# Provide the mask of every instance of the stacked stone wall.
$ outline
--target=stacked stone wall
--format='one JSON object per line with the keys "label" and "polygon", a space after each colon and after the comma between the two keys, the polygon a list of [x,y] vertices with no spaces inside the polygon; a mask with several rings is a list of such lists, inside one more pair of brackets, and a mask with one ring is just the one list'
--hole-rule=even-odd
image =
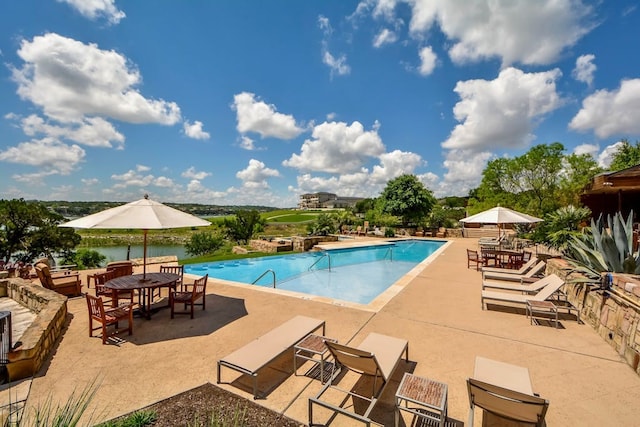
{"label": "stacked stone wall", "polygon": [[566,277],[571,268],[564,260],[552,259],[547,263],[547,274],[555,273],[566,280],[565,290],[570,301],[580,309],[582,320],[589,325],[624,358],[627,363],[640,375],[640,276],[613,274],[613,283],[610,290],[597,289],[601,283],[596,283],[591,287],[572,282],[570,277]]}
{"label": "stacked stone wall", "polygon": [[41,367],[53,348],[58,339],[62,334],[67,314],[67,297],[22,279],[15,278],[0,280],[0,296],[8,297],[36,313],[36,317],[24,332],[18,344],[9,352],[7,369],[10,381],[14,381],[35,375]]}
{"label": "stacked stone wall", "polygon": [[338,241],[338,235],[329,235],[327,236],[322,236],[302,237],[296,236],[292,237],[293,247],[293,251],[298,252],[304,252],[310,250],[314,246],[320,243],[327,242],[331,242]]}

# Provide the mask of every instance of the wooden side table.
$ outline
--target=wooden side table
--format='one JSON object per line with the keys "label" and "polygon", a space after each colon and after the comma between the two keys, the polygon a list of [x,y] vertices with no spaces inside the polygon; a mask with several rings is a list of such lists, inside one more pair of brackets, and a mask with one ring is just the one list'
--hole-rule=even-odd
{"label": "wooden side table", "polygon": [[337,340],[314,334],[310,334],[294,345],[294,356],[293,360],[294,370],[294,375],[297,371],[297,358],[311,361],[320,366],[320,377],[321,383],[324,383],[324,362],[328,352],[328,348],[323,341],[327,341],[336,343]]}
{"label": "wooden side table", "polygon": [[535,318],[553,319],[555,323],[555,328],[558,329],[558,310],[555,304],[550,301],[526,300],[526,306],[527,316],[530,317],[531,324],[533,324]]}
{"label": "wooden side table", "polygon": [[447,416],[447,410],[448,388],[446,384],[408,373],[405,373],[396,394],[395,417],[395,426],[398,427],[401,410],[412,414],[416,417],[421,417],[427,420],[431,420],[439,422],[440,427],[444,427]]}

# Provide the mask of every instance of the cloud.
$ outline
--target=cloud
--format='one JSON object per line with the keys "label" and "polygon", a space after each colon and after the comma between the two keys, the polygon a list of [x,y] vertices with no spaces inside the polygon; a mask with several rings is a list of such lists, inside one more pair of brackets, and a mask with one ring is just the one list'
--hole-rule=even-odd
{"label": "cloud", "polygon": [[322,62],[330,68],[330,75],[332,78],[335,74],[342,75],[350,74],[350,67],[347,63],[347,58],[345,54],[342,54],[337,57],[332,54],[329,50],[329,39],[332,35],[333,31],[330,21],[327,17],[320,15],[318,18],[318,26],[323,32],[323,37],[321,43]]}
{"label": "cloud", "polygon": [[379,156],[380,164],[374,166],[371,175],[371,181],[377,185],[385,185],[390,180],[404,174],[410,174],[414,173],[415,169],[425,164],[420,155],[410,152],[404,152],[400,150],[395,150],[388,153],[384,153]]}
{"label": "cloud", "polygon": [[94,21],[103,18],[107,20],[109,24],[118,24],[120,20],[126,17],[125,13],[117,8],[114,3],[114,0],[56,0],[59,2],[66,3],[79,12],[83,16]]}
{"label": "cloud", "polygon": [[[99,117],[85,117],[79,122],[66,125],[57,125],[47,121],[37,115],[33,114],[21,119],[20,124],[25,135],[32,137],[37,136],[46,136],[60,140],[66,140],[76,142],[83,145],[97,147],[112,147],[123,148],[125,138],[121,133],[117,132],[113,125],[107,121]],[[18,119],[18,115],[12,115],[11,118]]]}
{"label": "cloud", "polygon": [[448,53],[453,61],[460,64],[493,58],[500,58],[504,67],[517,62],[530,65],[543,65],[552,63],[557,60],[565,49],[572,46],[595,26],[589,20],[593,12],[593,8],[579,0],[548,0],[532,2],[527,0],[487,1],[477,1],[470,5],[467,0],[455,0],[415,1],[407,1],[413,10],[409,28],[414,37],[424,37],[431,30],[434,23],[438,23],[441,30],[453,43]]}
{"label": "cloud", "polygon": [[343,54],[338,57],[334,57],[328,50],[324,50],[323,55],[323,63],[329,67],[331,71],[331,76],[336,75],[346,75],[350,73],[351,69],[347,62],[347,58],[345,54]]}
{"label": "cloud", "polygon": [[111,175],[111,179],[118,182],[112,187],[115,189],[120,189],[128,187],[144,187],[148,186],[152,184],[154,180],[154,176],[150,174],[146,175],[138,172],[145,172],[149,170],[142,166],[138,165],[136,170],[130,170],[120,175],[116,174]]}
{"label": "cloud", "polygon": [[597,157],[597,161],[599,166],[605,169],[608,169],[612,161],[614,156],[621,147],[622,147],[623,143],[622,141],[619,141],[606,147],[603,150]]}
{"label": "cloud", "polygon": [[163,188],[172,188],[176,186],[177,184],[171,179],[167,177],[161,176],[156,178],[153,182],[153,185]]}
{"label": "cloud", "polygon": [[481,180],[483,172],[489,160],[493,157],[492,153],[487,151],[477,152],[473,150],[459,149],[447,151],[443,165],[447,171],[444,175],[443,181],[439,183],[437,188],[434,192],[437,197],[450,196],[448,195],[466,196],[470,190],[477,187]]}
{"label": "cloud", "polygon": [[78,123],[96,116],[113,119],[129,123],[156,123],[171,126],[180,120],[180,109],[176,103],[144,98],[135,87],[142,81],[139,71],[130,64],[125,57],[112,50],[100,50],[96,44],[87,44],[53,33],[48,33],[42,36],[35,36],[32,41],[23,40],[17,55],[26,63],[20,68],[12,68],[12,78],[18,85],[17,92],[22,99],[29,101],[42,109],[46,117],[62,123]]}
{"label": "cloud", "polygon": [[430,75],[436,67],[437,63],[437,56],[429,45],[419,50],[419,55],[421,62],[419,69],[419,73],[424,76]]}
{"label": "cloud", "polygon": [[558,108],[562,102],[556,90],[555,82],[561,75],[560,70],[556,69],[550,71],[537,73],[526,73],[514,68],[508,68],[501,71],[498,77],[491,81],[478,79],[458,82],[454,90],[462,98],[454,107],[455,118],[461,123],[456,126],[442,146],[448,149],[467,149],[478,151],[499,148],[510,148],[523,147],[535,137],[531,133],[537,121],[542,119],[544,115]]}
{"label": "cloud", "polygon": [[379,48],[385,45],[391,44],[395,43],[398,39],[397,35],[394,31],[384,28],[374,37],[373,44],[374,48]]}
{"label": "cloud", "polygon": [[570,129],[583,132],[593,130],[598,137],[606,138],[616,134],[640,134],[640,79],[622,80],[619,88],[613,91],[599,90],[583,100],[582,107],[569,124]]}
{"label": "cloud", "polygon": [[241,136],[239,139],[239,144],[241,148],[246,150],[248,151],[252,151],[256,149],[254,142],[255,141],[246,136]]}
{"label": "cloud", "polygon": [[350,126],[343,122],[325,122],[314,127],[312,134],[312,139],[306,139],[302,146],[300,154],[294,154],[287,160],[283,161],[282,165],[305,171],[317,171],[331,173],[349,173],[359,170],[364,163],[371,157],[377,157],[384,153],[385,148],[377,132],[378,125],[377,121],[373,130],[365,131],[361,123],[354,121]]}
{"label": "cloud", "polygon": [[593,156],[593,157],[597,157],[599,152],[599,145],[595,144],[589,144],[585,143],[577,146],[573,148],[573,153],[577,155],[589,154]]}
{"label": "cloud", "polygon": [[192,166],[182,173],[181,176],[190,179],[201,180],[211,175],[211,173],[202,171],[198,172],[194,169],[196,168]]}
{"label": "cloud", "polygon": [[183,124],[184,134],[191,138],[202,140],[206,140],[210,138],[210,133],[203,131],[203,123],[199,121],[195,121],[194,123],[190,123],[190,122],[186,120]]}
{"label": "cloud", "polygon": [[10,147],[3,151],[0,151],[0,161],[28,165],[38,167],[44,175],[50,175],[55,174],[66,175],[70,174],[85,157],[85,152],[79,145],[68,145],[51,138],[40,139],[21,143],[14,147]]}
{"label": "cloud", "polygon": [[582,55],[576,59],[576,66],[572,72],[572,76],[577,80],[585,83],[590,86],[591,86],[593,82],[594,74],[597,68],[593,62],[596,55],[588,54],[586,55]]}
{"label": "cloud", "polygon": [[255,159],[250,159],[248,167],[236,173],[237,178],[243,181],[243,186],[253,188],[261,188],[265,189],[270,187],[269,186],[266,179],[273,177],[279,177],[280,173],[275,169],[267,168],[263,162]]}
{"label": "cloud", "polygon": [[85,178],[81,179],[82,184],[86,186],[92,186],[96,185],[100,182],[99,179],[96,178],[84,179]]}
{"label": "cloud", "polygon": [[234,103],[232,107],[237,113],[237,130],[241,133],[254,132],[260,134],[262,138],[272,137],[286,140],[294,138],[302,133],[303,129],[297,126],[293,116],[278,113],[275,106],[266,103],[256,98],[255,94],[247,92],[243,92],[234,96]]}

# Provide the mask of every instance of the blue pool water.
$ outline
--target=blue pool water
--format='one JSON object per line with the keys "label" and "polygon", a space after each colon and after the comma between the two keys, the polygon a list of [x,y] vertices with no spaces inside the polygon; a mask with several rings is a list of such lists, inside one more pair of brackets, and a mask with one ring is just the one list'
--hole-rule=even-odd
{"label": "blue pool water", "polygon": [[[209,274],[209,277],[245,283],[252,283],[268,270],[274,270],[276,278],[276,288],[363,304],[369,303],[400,278],[442,246],[446,242],[422,240],[394,241],[384,245],[345,249],[338,249],[281,256],[277,256],[189,265],[185,265],[185,272],[196,275]],[[267,273],[255,285],[273,287],[273,274]]]}

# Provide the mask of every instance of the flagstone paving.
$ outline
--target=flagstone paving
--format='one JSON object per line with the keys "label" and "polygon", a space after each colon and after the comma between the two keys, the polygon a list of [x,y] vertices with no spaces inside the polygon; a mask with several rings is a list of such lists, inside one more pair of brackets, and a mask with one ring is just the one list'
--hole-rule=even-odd
{"label": "flagstone paving", "polygon": [[[640,399],[640,379],[616,352],[587,325],[563,318],[559,329],[544,325],[532,325],[523,314],[480,309],[480,272],[466,268],[466,248],[477,248],[477,239],[451,239],[453,243],[444,250],[378,311],[317,301],[244,285],[223,284],[213,280],[209,281],[206,311],[196,311],[195,320],[183,315],[171,321],[168,310],[161,310],[150,320],[135,318],[133,336],[122,334],[118,342],[103,346],[99,337],[89,338],[86,301],[82,297],[68,300],[69,323],[62,339],[49,360],[32,382],[27,407],[35,407],[49,397],[63,401],[75,390],[79,390],[96,381],[100,385],[90,407],[94,420],[115,417],[209,382],[216,384],[216,361],[226,355],[298,314],[326,319],[327,334],[342,343],[357,345],[371,331],[409,340],[409,364],[402,364],[373,414],[375,420],[388,426],[393,424],[393,397],[403,373],[407,371],[449,384],[449,420],[463,426],[468,416],[468,399],[465,380],[472,375],[476,355],[529,367],[534,390],[550,402],[547,420],[548,426],[640,425],[637,403]],[[318,381],[303,375],[289,375],[289,359],[272,368],[260,384],[268,389],[267,396],[258,403],[305,424],[307,420],[307,401],[322,387]],[[220,387],[251,400],[250,383],[241,381]],[[350,425],[342,419],[331,425]],[[476,415],[476,424],[480,426],[481,416]]]}

